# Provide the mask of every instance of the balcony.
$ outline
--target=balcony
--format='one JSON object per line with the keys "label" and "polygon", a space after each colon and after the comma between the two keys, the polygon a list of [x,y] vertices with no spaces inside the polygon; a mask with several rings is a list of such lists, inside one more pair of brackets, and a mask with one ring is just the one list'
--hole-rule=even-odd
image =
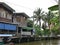
{"label": "balcony", "polygon": [[9,23],[12,22],[12,19],[9,19],[0,17],[0,22],[5,22]]}

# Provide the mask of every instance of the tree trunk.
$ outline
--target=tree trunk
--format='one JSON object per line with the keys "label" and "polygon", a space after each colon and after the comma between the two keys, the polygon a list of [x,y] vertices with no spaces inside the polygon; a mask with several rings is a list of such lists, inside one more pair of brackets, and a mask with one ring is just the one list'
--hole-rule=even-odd
{"label": "tree trunk", "polygon": [[38,25],[38,19],[36,22],[36,25]]}
{"label": "tree trunk", "polygon": [[[49,31],[50,29],[50,24],[48,24],[49,28]],[[50,32],[51,32],[52,31],[50,31]]]}
{"label": "tree trunk", "polygon": [[48,22],[48,25],[50,33],[51,33],[50,24]]}
{"label": "tree trunk", "polygon": [[41,21],[40,19],[39,24],[40,30],[41,28]]}
{"label": "tree trunk", "polygon": [[46,28],[46,20],[45,22],[45,30]]}

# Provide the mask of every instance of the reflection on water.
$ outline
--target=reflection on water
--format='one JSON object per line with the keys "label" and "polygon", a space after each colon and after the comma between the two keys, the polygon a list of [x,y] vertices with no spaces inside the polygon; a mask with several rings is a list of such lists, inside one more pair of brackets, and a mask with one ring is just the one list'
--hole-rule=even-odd
{"label": "reflection on water", "polygon": [[43,41],[39,41],[29,42],[17,44],[15,45],[60,45],[60,40],[41,40]]}

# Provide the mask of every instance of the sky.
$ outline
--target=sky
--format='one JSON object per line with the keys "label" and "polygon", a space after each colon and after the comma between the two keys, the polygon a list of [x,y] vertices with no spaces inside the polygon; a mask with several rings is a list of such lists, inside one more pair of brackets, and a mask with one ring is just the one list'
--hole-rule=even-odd
{"label": "sky", "polygon": [[47,12],[48,11],[48,7],[58,4],[57,3],[55,0],[0,0],[0,2],[4,2],[14,9],[15,11],[19,13],[24,12],[29,16],[31,16],[29,17],[33,16],[33,11],[37,9],[38,8],[42,8],[43,11]]}

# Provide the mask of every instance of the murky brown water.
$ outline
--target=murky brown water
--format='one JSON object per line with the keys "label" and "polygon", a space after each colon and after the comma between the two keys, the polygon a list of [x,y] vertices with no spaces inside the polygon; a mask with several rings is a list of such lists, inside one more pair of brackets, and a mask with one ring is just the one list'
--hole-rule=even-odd
{"label": "murky brown water", "polygon": [[39,41],[29,42],[17,44],[14,45],[60,45],[60,40],[41,40],[43,41]]}

